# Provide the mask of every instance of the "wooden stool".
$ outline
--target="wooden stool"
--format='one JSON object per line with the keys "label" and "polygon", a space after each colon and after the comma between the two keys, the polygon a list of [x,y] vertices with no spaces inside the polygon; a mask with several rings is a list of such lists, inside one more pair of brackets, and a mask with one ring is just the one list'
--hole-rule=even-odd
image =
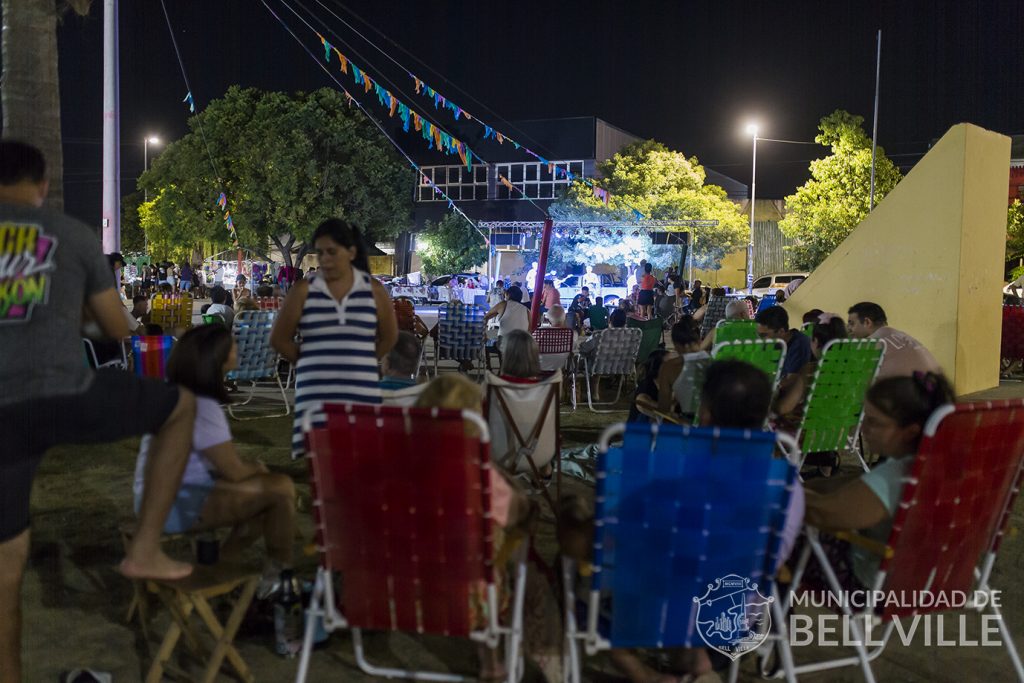
{"label": "wooden stool", "polygon": [[[145,640],[149,640],[148,626],[149,618],[145,580],[129,579],[132,585],[133,594],[125,618],[125,623],[130,624],[137,609],[140,624]],[[124,549],[126,553],[137,528],[137,521],[133,519],[119,523],[119,530]],[[185,534],[169,534],[162,537],[166,540],[174,540],[184,538]]]}
{"label": "wooden stool", "polygon": [[[157,594],[173,618],[146,677],[146,683],[160,683],[166,669],[171,676],[208,683],[213,683],[226,657],[241,680],[249,682],[256,680],[232,642],[253,598],[259,579],[258,575],[241,568],[225,565],[217,565],[212,567],[196,566],[192,574],[184,579],[173,581],[146,580],[146,587],[149,592]],[[204,674],[196,680],[168,663],[182,634],[189,648],[205,666]],[[228,595],[237,589],[241,591],[226,622],[222,627],[209,603],[210,599]],[[211,650],[201,642],[195,623],[190,617],[194,611],[216,642]]]}

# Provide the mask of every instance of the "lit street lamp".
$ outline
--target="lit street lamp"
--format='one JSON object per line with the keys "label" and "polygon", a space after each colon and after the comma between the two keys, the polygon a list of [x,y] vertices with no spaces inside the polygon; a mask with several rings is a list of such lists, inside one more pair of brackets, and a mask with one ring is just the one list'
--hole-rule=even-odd
{"label": "lit street lamp", "polygon": [[752,294],[753,275],[754,241],[755,192],[756,184],[756,157],[758,134],[758,127],[756,123],[749,123],[746,127],[746,133],[752,136],[753,142],[753,151],[752,174],[750,194],[750,230],[749,241],[747,249],[747,270],[746,275],[748,294]]}
{"label": "lit street lamp", "polygon": [[[148,136],[144,138],[144,173],[148,168],[148,145],[150,144],[157,145],[161,143],[160,139],[156,136]],[[148,202],[148,192],[144,187],[144,202]]]}

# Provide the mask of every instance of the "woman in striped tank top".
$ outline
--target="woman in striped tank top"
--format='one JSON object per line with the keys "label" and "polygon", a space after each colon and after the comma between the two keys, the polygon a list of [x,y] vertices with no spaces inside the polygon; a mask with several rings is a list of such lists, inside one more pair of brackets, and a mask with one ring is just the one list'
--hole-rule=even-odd
{"label": "woman in striped tank top", "polygon": [[330,219],[321,224],[313,234],[312,241],[319,260],[319,268],[312,280],[298,280],[290,290],[281,308],[271,336],[271,344],[296,367],[295,418],[293,429],[293,457],[300,457],[304,452],[302,420],[307,411],[313,411],[314,423],[323,424],[323,403],[380,403],[378,360],[388,353],[397,339],[397,324],[390,298],[378,281],[369,275],[365,245],[357,228],[339,219]]}

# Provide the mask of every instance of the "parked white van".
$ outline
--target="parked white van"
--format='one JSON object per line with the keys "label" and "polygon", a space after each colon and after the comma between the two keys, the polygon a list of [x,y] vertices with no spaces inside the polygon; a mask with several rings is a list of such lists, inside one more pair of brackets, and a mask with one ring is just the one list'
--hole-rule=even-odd
{"label": "parked white van", "polygon": [[761,297],[780,289],[783,289],[796,279],[805,278],[809,275],[808,273],[793,272],[789,273],[779,273],[763,276],[754,280],[752,290],[752,294],[756,296]]}

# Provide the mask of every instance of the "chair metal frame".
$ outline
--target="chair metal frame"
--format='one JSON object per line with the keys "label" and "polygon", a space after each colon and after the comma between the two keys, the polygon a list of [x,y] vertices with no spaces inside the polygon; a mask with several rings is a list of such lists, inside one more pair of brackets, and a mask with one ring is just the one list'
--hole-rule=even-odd
{"label": "chair metal frame", "polygon": [[[615,410],[599,410],[593,406],[598,405],[613,405],[619,401],[626,378],[631,378],[636,384],[636,358],[642,339],[642,331],[637,328],[622,327],[624,328],[607,328],[601,331],[593,357],[593,361],[585,354],[580,354],[583,362],[584,377],[588,406],[591,411],[597,413],[611,413]],[[611,373],[598,373],[602,362],[607,362],[601,354],[609,331],[614,335],[628,335],[634,338],[626,341],[631,345],[631,353],[626,355],[632,355],[631,371],[627,371]],[[594,402],[592,396],[591,380],[590,379],[592,372],[601,376],[614,376],[618,375],[620,379],[615,398],[610,402]],[[574,393],[573,398],[573,408],[577,407]],[[624,356],[621,362],[625,364],[629,359]],[[594,369],[590,369],[593,362]]]}
{"label": "chair metal frame", "polygon": [[[599,632],[599,620],[601,601],[601,590],[593,586],[587,595],[586,624],[581,630],[576,617],[576,597],[572,577],[575,567],[571,560],[562,560],[562,577],[564,590],[565,636],[563,662],[566,683],[581,683],[582,666],[581,661],[581,648],[586,655],[591,656],[613,647],[612,643]],[[764,579],[771,585],[772,602],[770,607],[773,623],[778,625],[778,633],[768,637],[777,643],[784,661],[792,667],[792,656],[789,650],[789,639],[785,614],[775,581],[774,572],[766,571]],[[800,458],[799,445],[790,435],[775,433],[775,443],[793,469],[791,486],[798,486],[796,470]],[[618,423],[605,429],[597,443],[602,453],[607,453],[611,440],[623,434],[626,429],[625,423]],[[600,554],[603,549],[599,535],[604,520],[595,518],[595,554],[593,572],[596,577],[602,571]],[[604,498],[604,478],[599,472],[596,496],[599,502]],[[730,669],[729,682],[734,683],[738,677],[738,660],[733,660]],[[659,425],[653,424],[649,427],[656,439],[659,431]],[[684,439],[688,436],[691,428],[683,426]],[[788,683],[795,683],[795,677],[787,676]],[[651,647],[659,647],[658,643],[651,643]]]}
{"label": "chair metal frame", "polygon": [[[980,424],[984,411],[1009,410],[1011,419],[1019,412],[1024,415],[1024,399],[970,404],[947,404],[938,408],[930,417],[924,428],[922,441],[908,477],[888,541],[880,544],[853,533],[841,534],[842,538],[867,548],[883,558],[870,591],[895,590],[902,592],[935,589],[935,581],[940,581],[939,590],[961,590],[963,586],[948,586],[959,578],[957,566],[932,567],[927,578],[908,577],[899,573],[900,557],[910,555],[915,562],[925,555],[919,548],[931,539],[927,535],[914,538],[915,548],[902,547],[901,540],[912,533],[902,531],[915,522],[915,516],[930,519],[941,513],[931,500],[918,501],[919,486],[932,459],[940,461],[935,467],[944,473],[942,458],[929,450],[938,439],[943,422],[952,416],[968,413]],[[1017,430],[1016,443],[1006,444],[1005,440],[988,435],[989,457],[994,443],[1016,449],[1010,456],[1015,460],[997,496],[990,498],[994,512],[988,528],[980,531],[985,537],[978,558],[965,558],[962,552],[952,552],[947,562],[969,562],[974,585],[966,587],[965,593],[971,596],[962,609],[983,612],[987,607],[997,618],[999,632],[1018,680],[1024,681],[1024,666],[998,605],[992,600],[993,590],[990,583],[1000,544],[1007,531],[1014,503],[1024,481],[1024,428]],[[871,602],[855,613],[846,601],[841,602],[841,611],[850,623],[856,655],[798,665],[786,664],[787,676],[859,665],[867,683],[876,681],[871,665],[883,652],[895,628],[895,618],[951,608],[891,607],[888,600],[880,611]],[[791,603],[812,554],[823,570],[829,590],[841,596],[843,589],[820,541],[818,529],[807,526],[806,531],[808,540],[794,572],[792,586],[787,603]],[[888,620],[880,643],[868,649],[863,628],[857,619],[873,624]],[[893,576],[905,583],[911,578],[917,585],[888,588],[888,580]],[[955,493],[954,504],[959,505],[962,499]],[[944,540],[934,540],[944,550]],[[985,596],[980,605],[974,598]],[[957,528],[951,519],[949,529]],[[765,652],[762,661],[771,654]],[[975,525],[973,516],[969,523]]]}
{"label": "chair metal frame", "polygon": [[[447,673],[416,671],[378,666],[367,661],[363,645],[361,628],[352,625],[339,609],[332,579],[333,571],[329,554],[323,543],[327,536],[325,527],[334,523],[325,519],[324,508],[318,492],[324,490],[324,473],[320,469],[316,451],[319,447],[317,433],[329,432],[332,415],[351,419],[351,414],[402,417],[407,434],[411,433],[417,416],[435,420],[443,413],[438,409],[420,409],[345,404],[325,407],[328,417],[328,427],[314,430],[311,413],[307,412],[303,419],[303,431],[306,437],[313,489],[318,544],[321,560],[307,614],[305,634],[296,677],[296,683],[304,683],[307,677],[317,623],[321,620],[324,629],[329,633],[339,629],[349,629],[352,634],[354,654],[358,667],[367,674],[387,678],[401,678],[442,683],[457,683],[474,680],[470,677]],[[504,644],[507,683],[518,683],[524,672],[524,663],[522,655],[523,611],[526,578],[525,543],[515,557],[515,574],[512,578],[511,614],[508,625],[499,624],[500,604],[492,570],[486,574],[489,578],[486,585],[487,623],[483,629],[471,631],[469,638],[492,649]],[[463,421],[471,423],[479,432],[478,443],[481,450],[481,475],[486,477],[486,469],[492,466],[489,459],[490,435],[487,423],[478,413],[463,410],[460,416]],[[484,522],[487,527],[491,524],[488,498],[484,497]],[[495,561],[496,550],[491,546],[490,563]]]}
{"label": "chair metal frame", "polygon": [[105,362],[101,364],[99,362],[94,343],[92,340],[86,337],[82,337],[89,361],[94,369],[113,368],[125,370],[129,370],[129,363],[125,339],[119,340],[119,346],[121,353],[120,359],[116,358]]}
{"label": "chair metal frame", "polygon": [[879,357],[870,378],[865,384],[865,393],[877,376],[885,355],[885,345],[882,341],[873,339],[835,339],[827,343],[822,353],[822,357],[807,393],[806,402],[800,424],[794,437],[801,443],[803,453],[805,457],[810,453],[844,449],[855,452],[865,473],[870,469],[859,447],[859,438],[864,412],[862,395],[855,425],[851,429],[847,427],[840,428],[844,434],[837,432],[836,448],[817,448],[813,450],[805,450],[803,446],[806,435],[806,420],[816,398],[820,393],[819,381],[830,359],[829,350],[852,346],[860,347],[873,346],[879,350]]}
{"label": "chair metal frame", "polygon": [[[227,407],[231,418],[238,420],[249,420],[270,417],[282,417],[290,414],[291,406],[279,373],[279,354],[271,347],[270,338],[272,328],[277,314],[272,309],[258,311],[241,311],[235,317],[232,329],[238,348],[238,368],[229,372],[226,378],[240,382],[250,382],[249,391],[245,400],[239,403],[229,403]],[[255,410],[248,407],[255,396],[258,381],[276,381],[284,407],[284,412],[243,416],[239,415],[240,409]],[[258,344],[254,344],[246,338],[257,334],[262,337]]]}

